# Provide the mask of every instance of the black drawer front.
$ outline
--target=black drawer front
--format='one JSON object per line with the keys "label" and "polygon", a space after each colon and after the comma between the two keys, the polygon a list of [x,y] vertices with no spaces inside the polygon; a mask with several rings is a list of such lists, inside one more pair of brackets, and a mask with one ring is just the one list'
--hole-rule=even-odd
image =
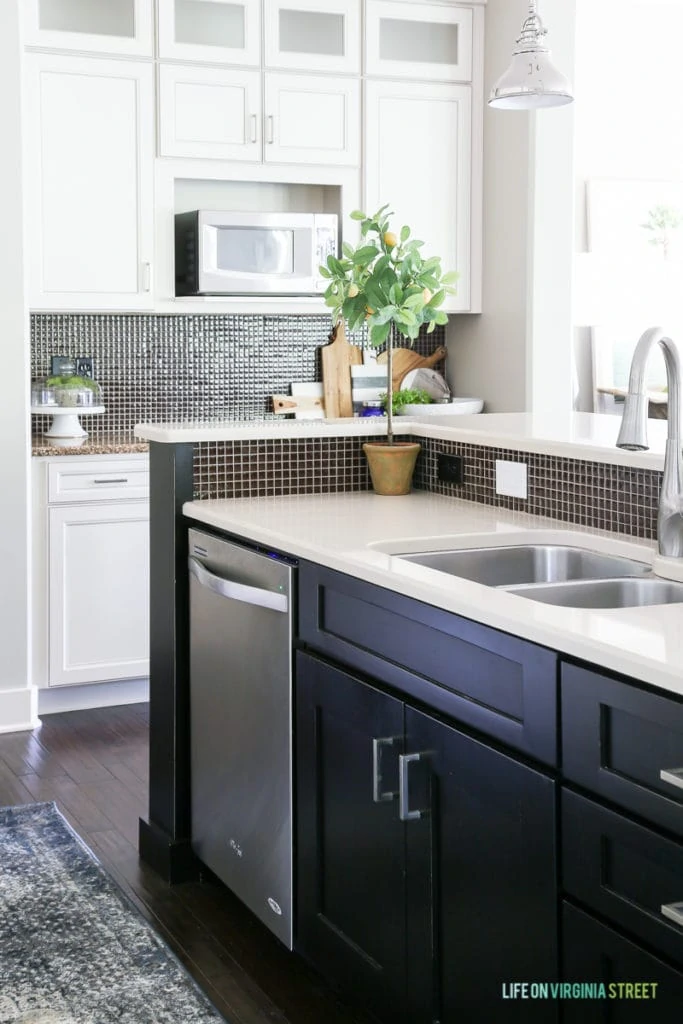
{"label": "black drawer front", "polygon": [[683,964],[683,928],[661,913],[662,905],[683,902],[683,846],[589,800],[567,790],[562,791],[562,813],[563,857],[562,882],[564,891],[621,926],[664,954]]}
{"label": "black drawer front", "polygon": [[[565,903],[563,907],[563,979],[571,983],[601,982],[605,985],[607,996],[614,994],[623,998],[562,1000],[563,1024],[643,1024],[650,1021],[659,1024],[680,1024],[683,1004],[683,975],[581,910]],[[610,985],[648,982],[648,988],[633,991],[610,989]]]}
{"label": "black drawer front", "polygon": [[659,771],[683,768],[683,703],[673,698],[644,691],[638,687],[574,665],[562,663],[561,678],[563,773],[566,777],[655,824],[683,836],[683,789],[661,779]]}
{"label": "black drawer front", "polygon": [[310,563],[299,564],[300,593],[299,630],[301,641],[349,666],[355,667],[455,718],[547,764],[557,764],[557,657],[555,653],[403,596]]}

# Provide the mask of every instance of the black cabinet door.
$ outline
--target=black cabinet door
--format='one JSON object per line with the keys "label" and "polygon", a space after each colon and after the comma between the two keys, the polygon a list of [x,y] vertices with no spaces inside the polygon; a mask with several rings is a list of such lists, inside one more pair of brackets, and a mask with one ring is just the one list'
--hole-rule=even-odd
{"label": "black cabinet door", "polygon": [[594,998],[581,998],[581,988],[577,989],[574,998],[563,999],[563,1024],[642,1024],[649,1021],[658,1024],[680,1024],[683,1011],[683,974],[589,915],[566,902],[563,907],[563,975],[566,982],[580,985],[603,983],[604,999],[596,992]]}
{"label": "black cabinet door", "polygon": [[300,653],[297,657],[296,718],[297,872],[297,919],[295,947],[323,973],[387,1021],[405,1021],[406,974],[405,923],[405,865],[404,826],[398,815],[398,755],[403,751],[403,704],[322,661]]}
{"label": "black cabinet door", "polygon": [[517,1002],[505,998],[505,984],[522,981],[551,981],[557,978],[557,919],[555,826],[555,784],[551,778],[422,713],[406,707],[406,759],[402,761],[401,805],[406,822],[408,897],[408,986],[411,1000],[410,1021],[455,1024],[478,1021],[556,1022],[558,1008],[553,1001]]}

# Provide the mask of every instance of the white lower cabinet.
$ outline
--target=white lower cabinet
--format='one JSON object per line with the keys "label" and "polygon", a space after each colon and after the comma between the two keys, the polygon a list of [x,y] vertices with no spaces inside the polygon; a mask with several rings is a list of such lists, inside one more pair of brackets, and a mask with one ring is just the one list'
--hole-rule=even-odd
{"label": "white lower cabinet", "polygon": [[149,521],[147,502],[116,503],[112,502],[93,506],[60,506],[49,509],[49,685],[68,685],[145,676],[148,672],[149,611],[148,607]]}
{"label": "white lower cabinet", "polygon": [[[424,241],[423,255],[440,255],[444,271],[458,271],[457,295],[448,298],[443,308],[447,311],[472,311],[471,297],[472,235],[472,89],[466,85],[368,80],[366,86],[365,151],[364,155],[366,211],[371,214],[384,204],[389,204],[397,229],[406,224],[411,227],[414,236]],[[424,145],[406,146],[400,141],[408,137],[424,141]]]}
{"label": "white lower cabinet", "polygon": [[33,684],[39,687],[81,686],[86,684],[144,679],[149,671],[149,507],[147,489],[147,456],[141,455],[116,457],[59,457],[34,460],[33,591]]}

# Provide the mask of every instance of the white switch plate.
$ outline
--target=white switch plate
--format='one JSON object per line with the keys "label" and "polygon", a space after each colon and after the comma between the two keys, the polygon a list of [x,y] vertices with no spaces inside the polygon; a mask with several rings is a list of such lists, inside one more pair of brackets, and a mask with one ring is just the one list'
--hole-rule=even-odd
{"label": "white switch plate", "polygon": [[527,499],[527,464],[513,461],[495,460],[495,477],[496,481],[495,488],[497,494],[520,498]]}

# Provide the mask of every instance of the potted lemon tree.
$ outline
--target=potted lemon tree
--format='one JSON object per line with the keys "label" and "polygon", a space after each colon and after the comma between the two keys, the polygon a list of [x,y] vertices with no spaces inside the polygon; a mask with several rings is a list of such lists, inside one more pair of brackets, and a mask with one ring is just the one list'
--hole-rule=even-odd
{"label": "potted lemon tree", "polygon": [[420,445],[415,443],[395,441],[393,431],[392,371],[392,350],[397,336],[404,336],[412,346],[424,325],[428,333],[447,322],[447,315],[440,308],[447,294],[455,292],[456,272],[442,273],[440,257],[425,257],[421,251],[424,243],[412,237],[409,226],[403,226],[398,234],[391,229],[389,208],[387,204],[370,217],[360,211],[351,212],[351,218],[360,222],[361,240],[356,247],[344,242],[341,259],[330,255],[326,264],[320,267],[320,273],[329,282],[324,294],[326,303],[331,309],[334,326],[345,320],[350,332],[367,322],[370,342],[374,347],[387,346],[388,401],[386,405],[387,423],[386,440],[364,444],[374,490],[382,494],[405,494],[410,491],[412,476]]}

